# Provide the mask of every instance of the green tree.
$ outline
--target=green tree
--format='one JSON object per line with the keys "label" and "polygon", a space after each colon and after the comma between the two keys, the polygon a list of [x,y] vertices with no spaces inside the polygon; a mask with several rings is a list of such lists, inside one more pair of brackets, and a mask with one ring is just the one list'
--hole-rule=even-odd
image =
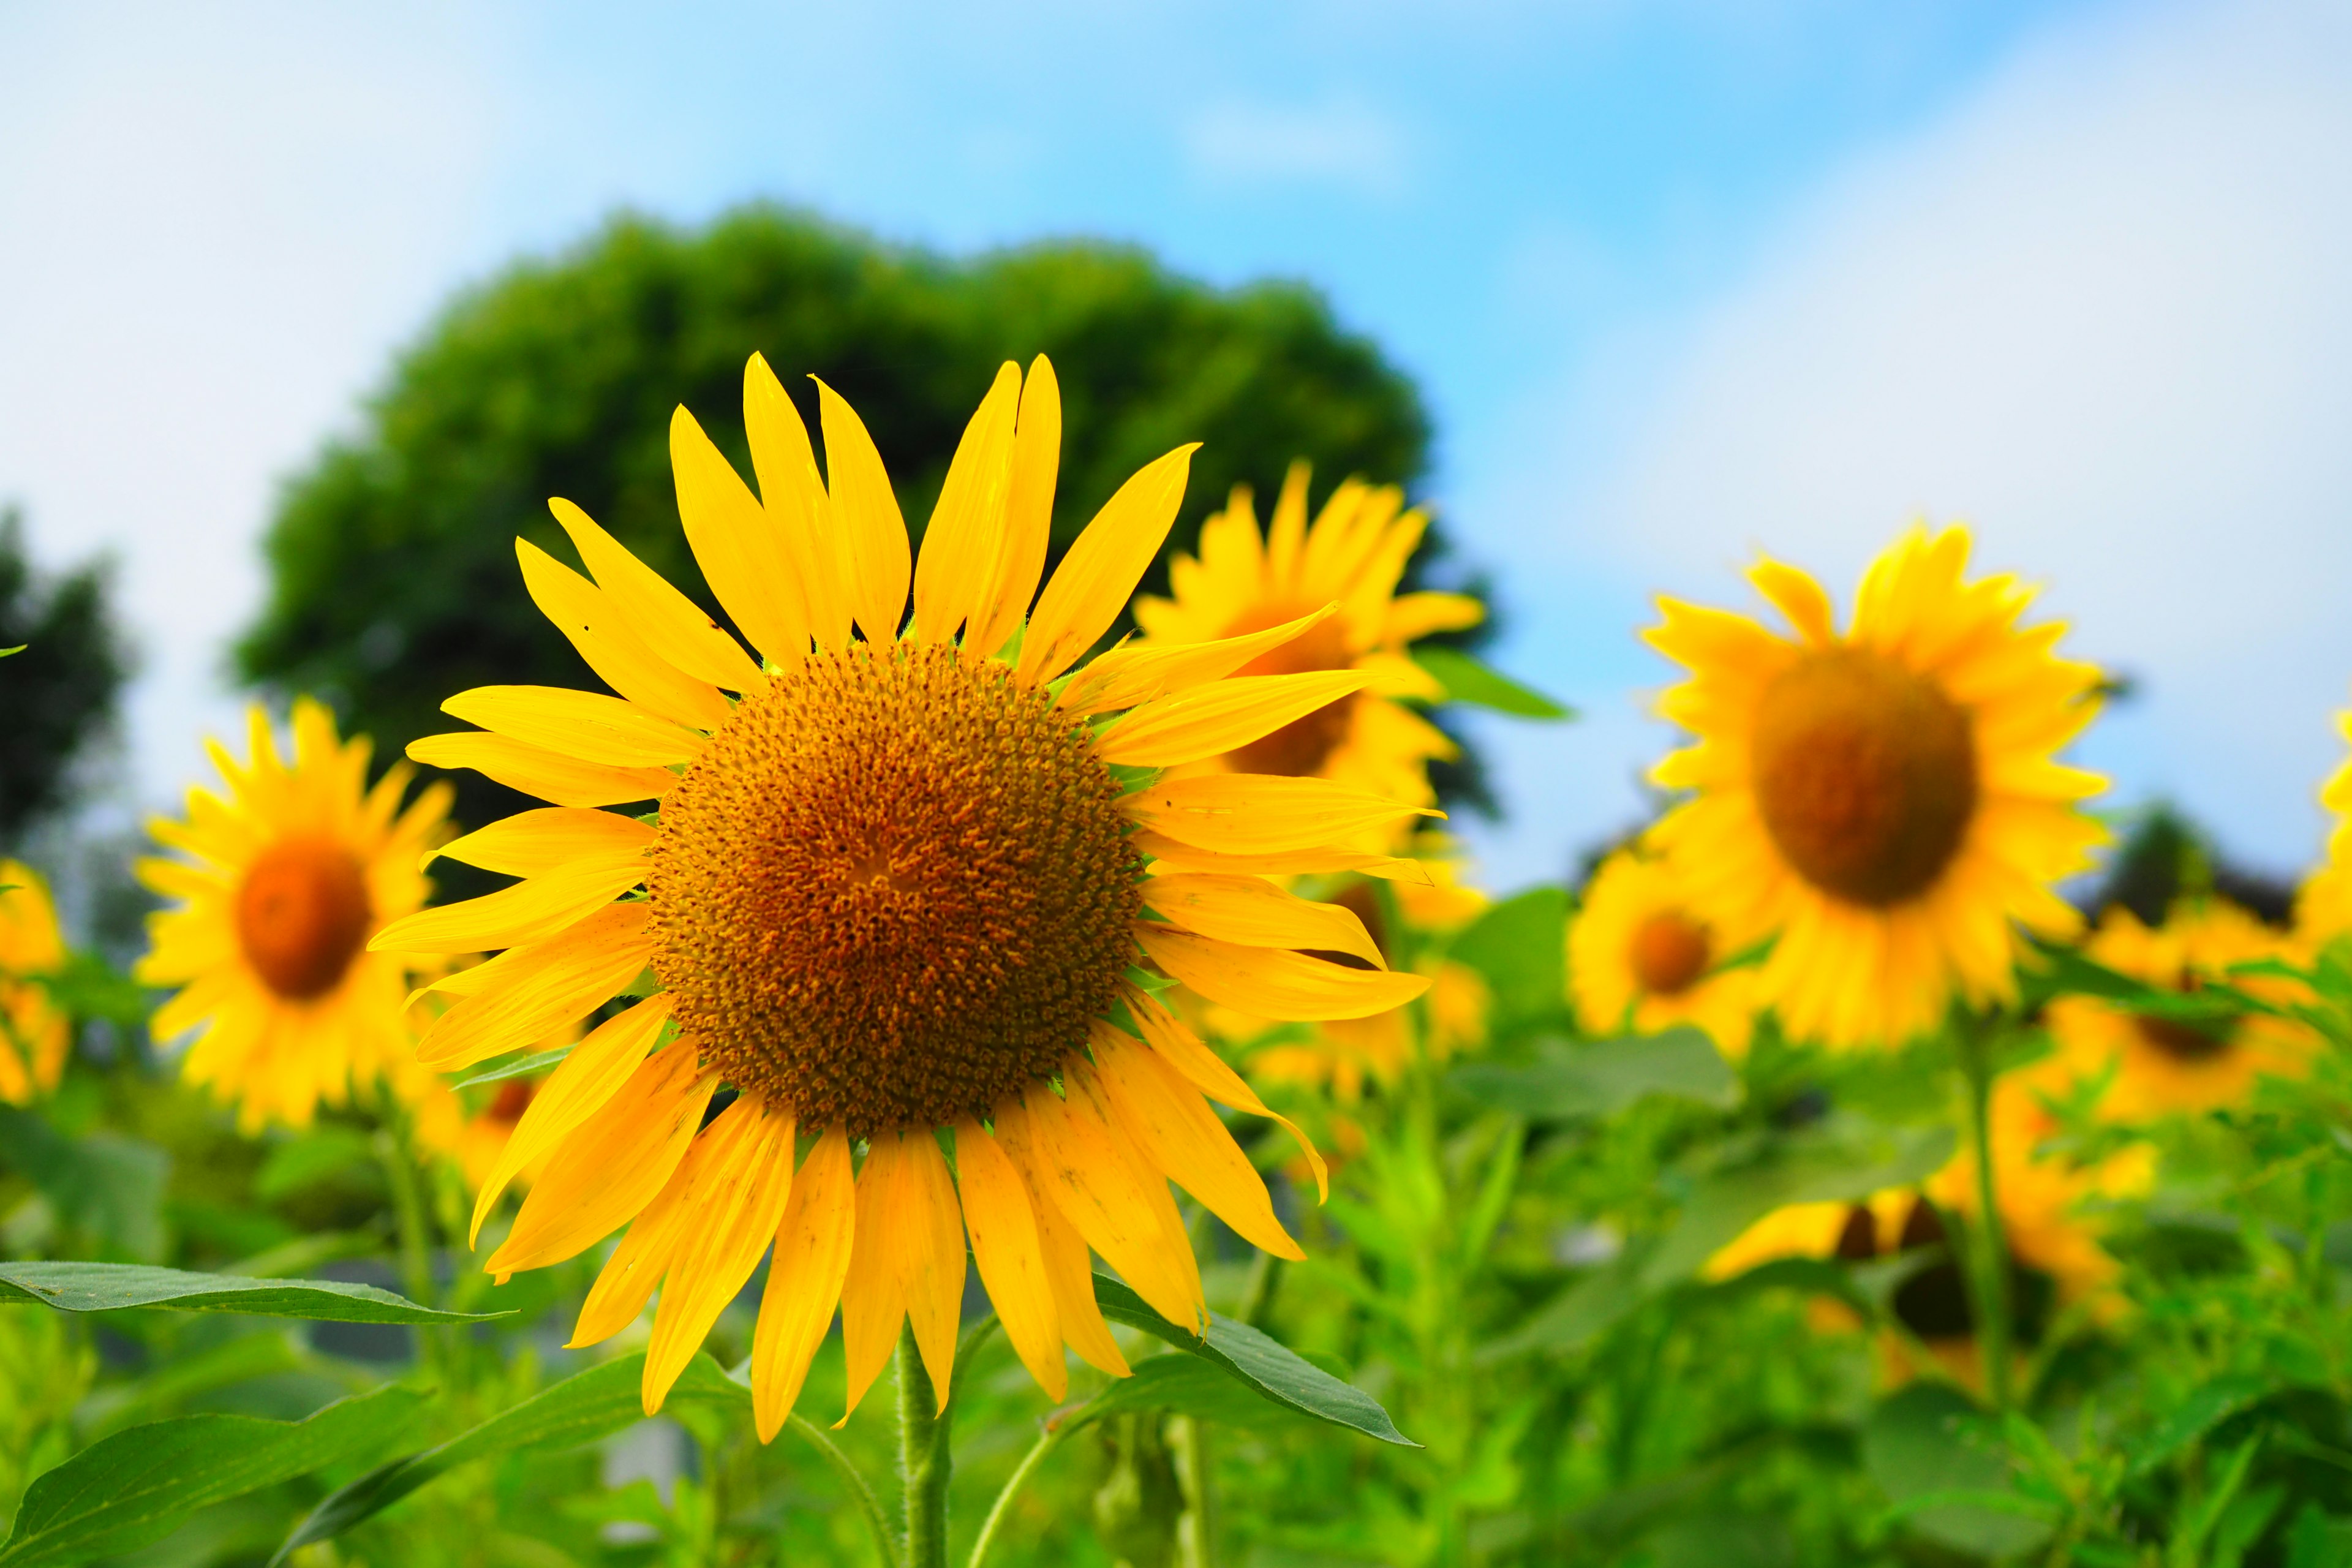
{"label": "green tree", "polygon": [[93,741],[111,725],[121,688],[129,671],[129,657],[109,610],[107,572],[101,563],[87,564],[59,578],[45,582],[34,570],[26,552],[21,513],[0,507],[0,648],[24,647],[0,668],[0,845],[14,846],[34,821],[68,803],[76,763]]}
{"label": "green tree", "polygon": [[[1185,439],[1203,440],[1173,542],[1184,547],[1237,480],[1271,488],[1295,456],[1311,458],[1321,488],[1349,475],[1409,484],[1424,471],[1430,425],[1412,384],[1366,340],[1341,331],[1318,294],[1297,283],[1262,282],[1223,290],[1174,275],[1137,248],[1087,242],[1045,243],[961,261],[891,246],[772,206],[749,206],[693,232],[625,216],[558,259],[524,262],[463,297],[402,357],[356,437],[332,444],[287,490],[266,542],[271,595],[236,655],[247,681],[320,693],[389,752],[451,724],[436,709],[451,692],[486,682],[579,683],[584,670],[529,603],[512,553],[517,533],[572,559],[544,504],[550,495],[573,499],[650,564],[711,607],[677,528],[666,442],[670,408],[682,401],[748,476],[751,470],[740,418],[742,364],[753,349],[768,356],[815,430],[814,373],[858,408],[892,472],[910,526],[922,529],[961,431],[1000,362],[1046,353],[1055,361],[1065,400],[1065,446],[1054,532],[1058,552],[1133,469]],[[475,824],[510,806],[502,791],[467,775],[459,815]]]}

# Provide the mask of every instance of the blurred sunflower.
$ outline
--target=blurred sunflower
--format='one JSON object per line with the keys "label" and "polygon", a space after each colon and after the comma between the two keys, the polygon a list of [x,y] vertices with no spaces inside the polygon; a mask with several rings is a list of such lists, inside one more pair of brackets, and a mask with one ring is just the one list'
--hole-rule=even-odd
{"label": "blurred sunflower", "polygon": [[[2323,784],[2319,799],[2334,818],[2324,865],[2306,880],[2298,894],[2295,910],[2297,931],[2315,942],[2326,942],[2352,930],[2352,760],[2347,760]],[[2335,716],[2338,731],[2352,740],[2352,709]]]}
{"label": "blurred sunflower", "polygon": [[[476,769],[555,804],[490,825],[444,852],[524,879],[488,897],[415,915],[377,938],[383,947],[508,951],[444,984],[458,998],[419,1044],[427,1065],[456,1069],[519,1049],[624,994],[640,998],[596,1026],[550,1076],[520,1120],[499,1168],[547,1162],[488,1268],[500,1275],[568,1258],[628,1225],[585,1303],[572,1342],[595,1343],[633,1321],[661,1286],[642,1392],[653,1411],[773,1242],[751,1364],[759,1432],[779,1431],[838,1304],[854,1410],[908,1322],[923,1367],[944,1403],[970,1248],[1016,1353],[1056,1399],[1066,1391],[1064,1345],[1114,1373],[1126,1369],[1092,1297],[1090,1246],[1171,1321],[1203,1322],[1200,1277],[1166,1177],[1268,1251],[1300,1256],[1209,1099],[1265,1115],[1258,1099],[1131,975],[1145,958],[1205,996],[1283,1018],[1333,1018],[1384,1011],[1422,992],[1425,980],[1305,956],[1371,946],[1355,915],[1286,895],[1258,876],[1386,862],[1338,846],[1417,809],[1319,780],[1238,774],[1158,782],[1160,771],[1231,751],[1364,686],[1358,670],[1232,674],[1313,624],[1314,614],[1220,643],[1083,656],[1115,621],[1179,509],[1191,447],[1177,449],[1132,477],[1088,525],[1037,601],[1058,462],[1060,405],[1050,365],[1003,366],[954,456],[917,562],[881,460],[856,414],[819,383],[828,489],[800,417],[762,358],[746,366],[745,412],[759,499],[681,407],[670,426],[674,476],[687,539],[712,590],[764,663],[567,501],[551,504],[594,580],[518,542],[531,595],[619,697],[544,688],[479,688],[444,705],[482,730],[416,742],[415,759]],[[501,1190],[495,1177],[478,1195],[477,1230]],[[596,808],[657,800],[644,819]]]}
{"label": "blurred sunflower", "polygon": [[2014,996],[2015,926],[2063,933],[2079,922],[2050,884],[2080,868],[2104,831],[2074,805],[2105,784],[2053,758],[2095,714],[2096,668],[2053,655],[2063,625],[2016,626],[2034,592],[2007,574],[1964,582],[1970,536],[1958,526],[1933,535],[1915,527],[1871,564],[1859,589],[1851,630],[1838,634],[1828,597],[1810,575],[1768,558],[1748,574],[1797,633],[1790,641],[1744,616],[1667,599],[1647,641],[1693,673],[1661,697],[1658,710],[1698,738],[1654,769],[1655,783],[1695,794],[1653,830],[1655,842],[1686,868],[1691,899],[1730,943],[1777,935],[1757,981],[1758,1004],[1774,1005],[1791,1034],[1836,1045],[1895,1042],[1937,1026],[1955,994],[1979,1003]]}
{"label": "blurred sunflower", "polygon": [[1320,777],[1419,805],[1434,802],[1426,764],[1460,754],[1452,740],[1397,699],[1443,700],[1444,690],[1408,657],[1408,644],[1432,633],[1475,626],[1486,613],[1477,598],[1424,591],[1399,595],[1395,588],[1429,521],[1423,510],[1404,510],[1402,489],[1349,480],[1339,486],[1309,525],[1307,515],[1308,465],[1292,465],[1263,536],[1247,487],[1235,488],[1225,510],[1203,521],[1196,557],[1179,553],[1171,563],[1171,598],[1139,597],[1133,607],[1142,647],[1205,643],[1253,634],[1338,609],[1244,665],[1244,675],[1341,670],[1363,671],[1365,686],[1189,770]]}
{"label": "blurred sunflower", "polygon": [[[2077,1074],[2087,1079],[2113,1069],[2113,1078],[2099,1103],[2103,1114],[2134,1121],[2175,1111],[2200,1111],[2242,1101],[2259,1075],[2299,1072],[2322,1043],[2316,1033],[2293,1021],[2259,1013],[2194,1022],[2136,1014],[2090,996],[2068,995],[2050,1005],[2050,1029]],[[2227,900],[2210,896],[2177,901],[2159,927],[2150,928],[2120,905],[2108,910],[2084,951],[2102,964],[2156,986],[2189,994],[2218,980],[2266,1000],[2291,1002],[2304,992],[2292,981],[2228,974],[2231,965],[2269,958],[2301,963],[2308,957],[2303,940],[2268,926]]]}
{"label": "blurred sunflower", "polygon": [[398,1085],[416,1078],[404,1003],[415,961],[409,953],[370,949],[370,938],[424,904],[430,886],[419,867],[423,855],[446,835],[447,786],[430,786],[402,810],[413,769],[396,764],[371,789],[364,783],[372,745],[364,736],[341,742],[327,709],[306,698],[293,705],[293,759],[281,761],[266,716],[257,705],[249,710],[250,763],[240,766],[216,741],[210,748],[228,794],[191,787],[185,820],[152,820],[154,837],[190,858],[142,858],[136,870],[147,887],[183,904],[150,917],[151,950],[133,970],[141,984],[181,989],[154,1014],[150,1029],[159,1045],[202,1026],[182,1070],[237,1106],[240,1127],[252,1132],[269,1121],[306,1127],[320,1103],[335,1105],[389,1079]]}
{"label": "blurred sunflower", "polygon": [[46,880],[21,861],[0,859],[0,1100],[21,1106],[58,1086],[71,1046],[70,1019],[38,977],[55,975],[65,964],[66,950]]}
{"label": "blurred sunflower", "polygon": [[1654,1034],[1685,1022],[1705,1030],[1723,1052],[1736,1058],[1746,1053],[1752,1026],[1756,973],[1752,965],[1726,971],[1716,967],[1728,955],[1711,926],[1693,907],[1674,864],[1634,845],[1612,854],[1596,871],[1569,927],[1567,954],[1570,994],[1580,1026],[1591,1035]]}

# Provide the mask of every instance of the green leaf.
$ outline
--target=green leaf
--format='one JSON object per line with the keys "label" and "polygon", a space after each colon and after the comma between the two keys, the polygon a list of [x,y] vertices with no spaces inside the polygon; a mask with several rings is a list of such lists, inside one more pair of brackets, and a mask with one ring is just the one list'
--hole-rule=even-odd
{"label": "green leaf", "polygon": [[459,1089],[530,1075],[556,1066],[571,1054],[573,1047],[566,1046],[526,1055],[494,1066],[456,1082],[452,1087]]}
{"label": "green leaf", "polygon": [[1127,1411],[1170,1411],[1225,1426],[1244,1427],[1276,1426],[1303,1418],[1296,1407],[1275,1401],[1202,1357],[1169,1353],[1136,1363],[1132,1377],[1115,1379],[1072,1420],[1093,1420]]}
{"label": "green leaf", "polygon": [[2209,1434],[2215,1426],[2262,1397],[2266,1389],[2263,1380],[2243,1373],[2220,1376],[2197,1387],[2171,1411],[2149,1436],[2133,1447],[2128,1476],[2135,1479],[2147,1475]]}
{"label": "green leaf", "polygon": [[[300,1547],[333,1538],[468,1461],[530,1448],[580,1446],[627,1428],[645,1418],[642,1402],[643,1352],[577,1373],[445,1443],[381,1466],[325,1498],[283,1542],[270,1561],[274,1568]],[[672,1402],[704,1402],[751,1409],[751,1390],[730,1378],[706,1352],[691,1361],[668,1396]]]}
{"label": "green leaf", "polygon": [[1369,1395],[1315,1365],[1254,1328],[1212,1311],[1204,1335],[1198,1336],[1165,1320],[1124,1284],[1097,1273],[1094,1280],[1098,1305],[1107,1318],[1138,1328],[1214,1365],[1270,1400],[1306,1415],[1401,1447],[1421,1447],[1399,1433],[1385,1410]]}
{"label": "green leaf", "polygon": [[277,1422],[239,1415],[201,1415],[131,1427],[91,1445],[31,1483],[0,1556],[0,1568],[32,1568],[33,1564],[82,1563],[127,1552],[163,1536],[194,1510],[290,1479],[362,1455],[399,1433],[427,1404],[427,1395],[394,1384],[338,1402],[299,1422]]}
{"label": "green leaf", "polygon": [[1538,887],[1490,907],[1452,942],[1446,955],[1475,969],[1487,984],[1498,1026],[1527,1019],[1556,1017],[1566,1010],[1565,938],[1568,896],[1560,887]]}
{"label": "green leaf", "polygon": [[1562,721],[1576,718],[1574,710],[1502,675],[1459,649],[1446,645],[1432,644],[1412,649],[1412,657],[1416,664],[1445,689],[1448,700],[1524,718],[1547,721]]}
{"label": "green leaf", "polygon": [[1542,1121],[1608,1117],[1650,1093],[1667,1094],[1725,1109],[1738,1102],[1740,1083],[1705,1031],[1685,1025],[1654,1037],[1624,1038],[1584,1046],[1547,1044],[1535,1063],[1520,1068],[1486,1061],[1465,1065],[1450,1075],[1454,1087],[1479,1102]]}
{"label": "green leaf", "polygon": [[228,1312],[331,1321],[395,1324],[428,1324],[483,1321],[509,1315],[447,1312],[425,1307],[373,1286],[336,1281],[268,1279],[200,1273],[144,1266],[72,1262],[0,1262],[0,1304],[26,1300],[72,1312],[154,1308],[189,1311]]}
{"label": "green leaf", "polygon": [[168,1157],[151,1145],[102,1131],[70,1139],[37,1114],[0,1104],[0,1155],[40,1192],[62,1224],[95,1237],[105,1247],[132,1258],[155,1257],[163,1250],[161,1208],[168,1168]]}
{"label": "green leaf", "polygon": [[373,1165],[376,1149],[367,1135],[354,1128],[331,1123],[318,1125],[274,1144],[254,1180],[254,1194],[266,1202],[274,1203],[294,1194],[312,1190],[345,1170],[360,1164]]}
{"label": "green leaf", "polygon": [[1961,1424],[1981,1413],[1962,1394],[1946,1384],[1920,1382],[1902,1390],[1879,1405],[1864,1426],[1862,1446],[1864,1469],[1894,1503],[1891,1517],[1901,1518],[1910,1530],[1939,1544],[1981,1557],[2000,1558],[2032,1550],[2050,1538],[2049,1504],[2016,1492],[2008,1467],[1998,1455],[1963,1440]]}

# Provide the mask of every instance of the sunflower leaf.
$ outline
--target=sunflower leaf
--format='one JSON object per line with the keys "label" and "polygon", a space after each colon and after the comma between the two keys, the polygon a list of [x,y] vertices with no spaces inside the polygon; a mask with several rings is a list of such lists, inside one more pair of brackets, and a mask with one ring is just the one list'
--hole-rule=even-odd
{"label": "sunflower leaf", "polygon": [[1478,1102],[1540,1121],[1604,1118],[1651,1094],[1666,1094],[1724,1109],[1735,1104],[1740,1083],[1706,1033],[1685,1025],[1653,1037],[1631,1037],[1572,1047],[1553,1043],[1525,1067],[1489,1062],[1467,1064],[1449,1075],[1454,1086]]}
{"label": "sunflower leaf", "polygon": [[1216,1367],[1269,1400],[1312,1417],[1401,1447],[1421,1447],[1399,1432],[1385,1410],[1369,1395],[1297,1354],[1255,1328],[1211,1311],[1205,1332],[1198,1336],[1163,1318],[1126,1285],[1098,1273],[1094,1280],[1097,1303],[1106,1317],[1143,1331]]}
{"label": "sunflower leaf", "polygon": [[1522,718],[1558,721],[1577,718],[1573,709],[1498,673],[1469,655],[1447,645],[1431,645],[1412,649],[1412,661],[1445,689],[1448,700]]}
{"label": "sunflower leaf", "polygon": [[36,1479],[27,1489],[0,1557],[4,1568],[79,1563],[118,1555],[164,1536],[193,1511],[359,1457],[401,1431],[427,1404],[428,1396],[412,1389],[392,1385],[332,1404],[301,1422],[280,1422],[232,1415],[199,1415],[132,1426],[100,1439]]}
{"label": "sunflower leaf", "polygon": [[338,1281],[254,1279],[133,1265],[34,1261],[0,1263],[0,1304],[28,1301],[71,1312],[146,1309],[235,1313],[331,1321],[391,1324],[426,1324],[484,1321],[511,1313],[468,1314],[437,1310],[372,1286]]}

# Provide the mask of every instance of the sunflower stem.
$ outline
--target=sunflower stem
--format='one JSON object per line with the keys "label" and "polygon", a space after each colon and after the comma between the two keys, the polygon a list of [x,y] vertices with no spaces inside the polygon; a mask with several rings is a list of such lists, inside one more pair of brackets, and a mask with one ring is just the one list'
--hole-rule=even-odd
{"label": "sunflower stem", "polygon": [[[419,1172],[413,1130],[405,1107],[387,1092],[383,1098],[383,1116],[375,1143],[393,1197],[404,1287],[410,1299],[424,1306],[436,1306],[430,1263],[431,1234],[418,1180]],[[419,1365],[437,1384],[445,1379],[446,1348],[440,1330],[429,1327],[415,1328]]]}
{"label": "sunflower stem", "polygon": [[983,1568],[985,1559],[1010,1510],[1012,1503],[1024,1488],[1031,1475],[1072,1427],[1048,1426],[1019,1463],[993,1501],[972,1546],[965,1568]]}
{"label": "sunflower stem", "polygon": [[887,1568],[899,1568],[898,1544],[891,1530],[882,1505],[856,1467],[824,1430],[795,1413],[787,1415],[788,1426],[812,1444],[846,1486],[872,1531],[880,1558]]}
{"label": "sunflower stem", "polygon": [[902,1327],[897,1359],[900,1424],[900,1455],[906,1513],[905,1568],[945,1568],[948,1492],[951,1468],[950,1444],[951,1413],[942,1405],[923,1363],[909,1322]]}
{"label": "sunflower stem", "polygon": [[1969,1129],[1975,1168],[1978,1219],[1968,1234],[1975,1264],[1969,1271],[1977,1338],[1988,1396],[1997,1411],[2011,1407],[2011,1335],[2012,1321],[2009,1254],[2000,1210],[1992,1144],[1990,1105],[1994,1072],[1992,1047],[1997,1018],[1989,1016],[1964,1017],[1959,1033],[1961,1062],[1966,1081]]}

